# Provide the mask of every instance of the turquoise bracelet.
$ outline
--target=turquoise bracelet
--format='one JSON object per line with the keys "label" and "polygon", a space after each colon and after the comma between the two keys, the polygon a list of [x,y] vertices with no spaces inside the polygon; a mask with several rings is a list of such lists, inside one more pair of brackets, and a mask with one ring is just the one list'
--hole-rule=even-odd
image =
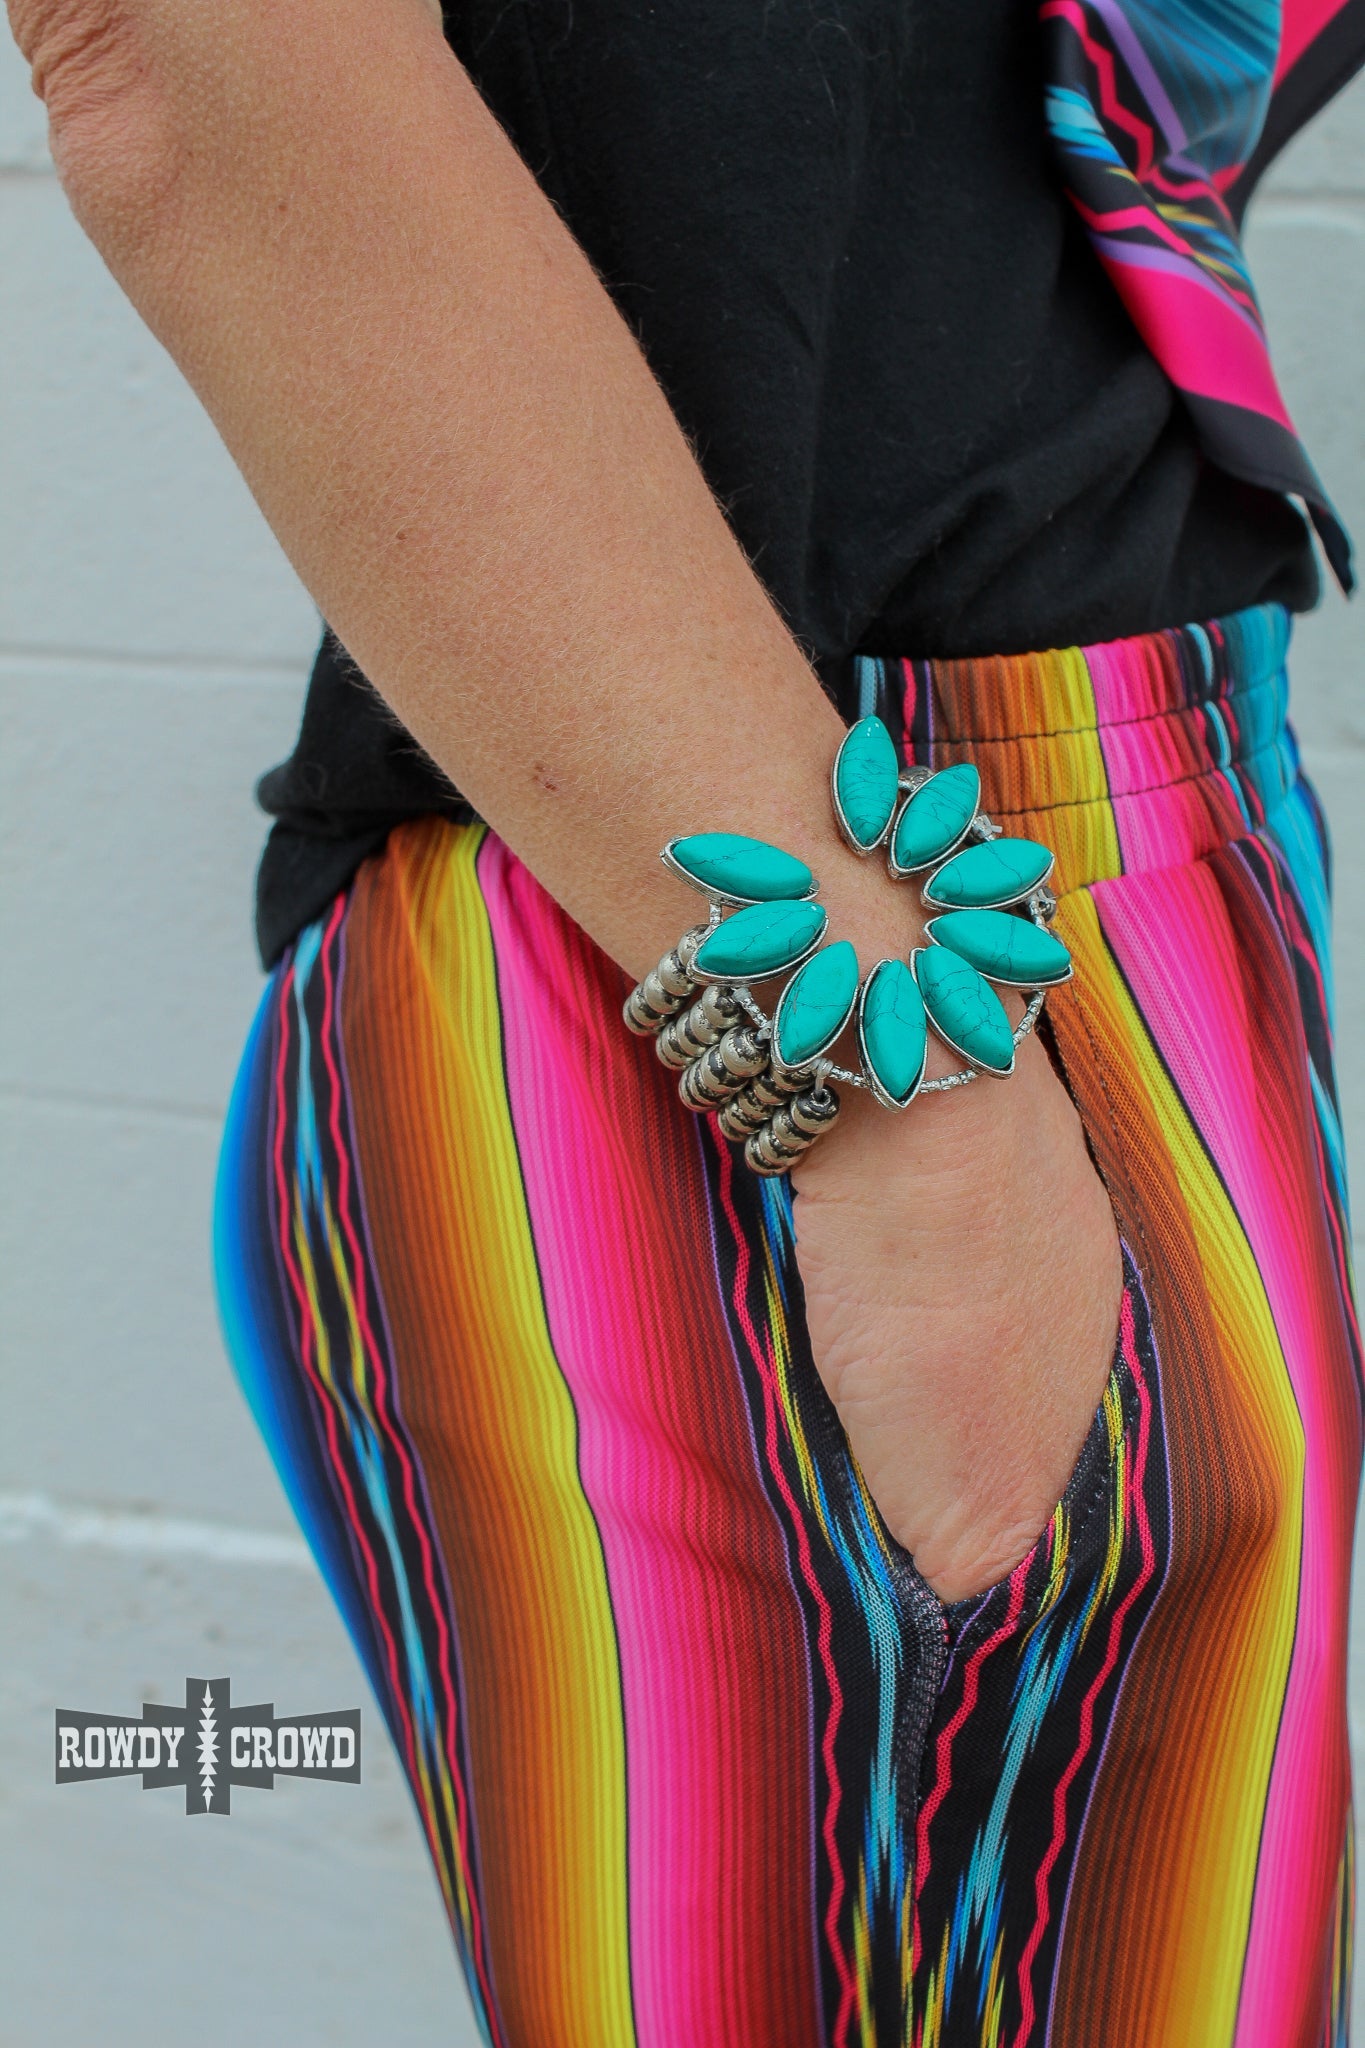
{"label": "turquoise bracelet", "polygon": [[[947,1092],[984,1075],[1012,1074],[1017,1046],[1037,1022],[1048,989],[1071,978],[1072,958],[1050,928],[1057,901],[1048,887],[1054,854],[1036,841],[1006,837],[980,809],[980,778],[974,764],[902,770],[888,729],[873,716],[850,728],[835,757],[831,788],[836,823],[848,846],[864,857],[884,849],[892,881],[917,880],[922,905],[934,913],[908,959],[883,958],[863,977],[851,942],[827,939],[828,917],[809,866],[774,845],[731,833],[706,833],[671,840],[661,853],[666,867],[708,899],[708,922],[692,927],[627,998],[623,1018],[633,1033],[653,1036],[659,1060],[679,1072],[680,1097],[694,1112],[716,1111],[723,1135],[744,1145],[746,1163],[760,1175],[784,1174],[835,1121],[841,1104],[835,1083],[866,1089],[888,1110],[902,1111],[921,1094]],[[924,1079],[930,1030],[966,1065],[932,1082]],[[997,988],[1025,993],[1024,1018],[1012,1028]],[[753,986],[788,976],[769,1015]],[[837,1043],[851,1029],[858,1067],[836,1062]]]}

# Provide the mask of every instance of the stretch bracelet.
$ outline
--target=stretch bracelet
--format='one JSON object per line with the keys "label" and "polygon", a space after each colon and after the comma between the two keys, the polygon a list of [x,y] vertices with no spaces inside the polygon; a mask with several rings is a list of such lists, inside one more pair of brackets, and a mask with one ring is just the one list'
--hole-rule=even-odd
{"label": "stretch bracelet", "polygon": [[[679,1073],[680,1099],[696,1113],[715,1111],[725,1138],[743,1144],[747,1165],[765,1177],[784,1173],[834,1124],[840,1109],[837,1084],[867,1090],[887,1110],[902,1111],[920,1095],[949,1092],[985,1075],[1011,1075],[1018,1045],[1037,1023],[1048,989],[1071,978],[1072,958],[1050,927],[1057,900],[1047,885],[1055,863],[1049,847],[1005,835],[980,809],[980,777],[974,764],[901,770],[889,731],[879,718],[868,716],[850,729],[836,754],[831,781],[835,819],[846,843],[862,856],[884,849],[890,878],[919,883],[921,904],[934,913],[908,959],[883,958],[861,979],[855,947],[845,939],[826,943],[828,918],[810,867],[779,847],[727,832],[672,839],[660,856],[672,872],[708,898],[708,920],[691,927],[628,996],[623,1015],[633,1033],[653,1037],[660,1062]],[[925,1080],[929,1031],[965,1063],[961,1071]],[[1019,990],[1027,998],[1022,1020],[1013,1028],[996,988]],[[789,975],[770,1012],[761,1007],[753,988]],[[852,1028],[857,1068],[835,1061],[836,1043]]]}

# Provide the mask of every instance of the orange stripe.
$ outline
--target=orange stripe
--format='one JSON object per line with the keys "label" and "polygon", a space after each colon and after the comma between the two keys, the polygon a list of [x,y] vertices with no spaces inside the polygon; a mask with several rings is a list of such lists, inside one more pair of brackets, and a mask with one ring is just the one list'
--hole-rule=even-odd
{"label": "orange stripe", "polygon": [[1074,1870],[1064,1945],[1058,1961],[1052,2039],[1057,2048],[1089,2048],[1097,2040],[1141,2041],[1143,2048],[1219,2048],[1233,2039],[1261,1823],[1293,1639],[1299,1565],[1299,1525],[1280,1508],[1302,1496],[1303,1437],[1265,1293],[1243,1231],[1107,950],[1093,899],[1078,893],[1063,904],[1058,930],[1072,949],[1083,994],[1052,1005],[1058,1040],[1125,1229],[1152,1286],[1168,1449],[1194,1469],[1173,1473],[1171,1558],[1165,1588],[1129,1661],[1107,1751],[1123,1760],[1123,1774],[1100,1770]]}
{"label": "orange stripe", "polygon": [[387,860],[362,869],[350,914],[350,936],[368,967],[347,986],[344,1034],[352,1078],[362,1185],[379,1192],[367,1215],[386,1288],[400,1398],[429,1486],[462,1644],[471,1786],[479,1822],[479,1873],[496,1998],[510,2037],[570,2048],[633,2048],[625,1842],[625,1762],[616,1638],[598,1531],[578,1478],[576,1416],[549,1339],[506,1096],[493,946],[474,864],[482,832],[433,835],[403,828],[391,838]]}

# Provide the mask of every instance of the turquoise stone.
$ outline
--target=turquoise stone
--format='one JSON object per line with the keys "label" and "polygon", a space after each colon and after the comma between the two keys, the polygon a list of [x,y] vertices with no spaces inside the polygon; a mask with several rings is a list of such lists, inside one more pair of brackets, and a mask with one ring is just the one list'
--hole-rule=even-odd
{"label": "turquoise stone", "polygon": [[1049,848],[1032,841],[1007,837],[970,846],[950,859],[926,884],[922,893],[924,903],[943,909],[1000,909],[1024,899],[1050,874],[1054,858]]}
{"label": "turquoise stone", "polygon": [[670,842],[665,857],[693,885],[723,902],[741,905],[782,900],[800,900],[813,893],[815,885],[811,869],[801,860],[770,844],[740,835],[720,832],[694,835]]}
{"label": "turquoise stone", "polygon": [[858,1039],[863,1064],[880,1097],[894,1107],[904,1107],[913,1097],[923,1076],[927,1047],[925,1005],[909,967],[899,959],[885,959],[874,968],[865,986],[858,1019]]}
{"label": "turquoise stone", "polygon": [[721,923],[699,947],[694,964],[697,972],[708,979],[745,981],[776,973],[799,962],[818,944],[827,924],[827,911],[816,902],[782,902],[741,908]]}
{"label": "turquoise stone", "polygon": [[977,971],[964,960],[940,945],[916,950],[912,956],[915,977],[931,1024],[942,1039],[971,1063],[999,1075],[1012,1071],[1014,1054],[1012,1028],[1000,999]]}
{"label": "turquoise stone", "polygon": [[774,1016],[774,1041],[778,1062],[789,1067],[798,1067],[821,1056],[832,1045],[847,1024],[857,998],[859,981],[857,954],[851,942],[841,940],[821,949],[800,968],[785,988]]}
{"label": "turquoise stone", "polygon": [[898,800],[899,765],[889,731],[881,720],[874,716],[862,719],[850,729],[840,747],[834,764],[833,781],[836,805],[842,825],[855,846],[864,851],[874,849],[884,838]]}
{"label": "turquoise stone", "polygon": [[958,763],[937,773],[907,800],[899,815],[892,841],[892,864],[898,872],[907,873],[929,865],[947,855],[966,833],[980,803],[980,776],[974,763]]}
{"label": "turquoise stone", "polygon": [[1002,911],[953,911],[928,920],[926,932],[933,941],[950,949],[986,977],[1001,984],[1027,989],[1051,987],[1071,978],[1072,962],[1066,946],[1055,935],[1022,918]]}

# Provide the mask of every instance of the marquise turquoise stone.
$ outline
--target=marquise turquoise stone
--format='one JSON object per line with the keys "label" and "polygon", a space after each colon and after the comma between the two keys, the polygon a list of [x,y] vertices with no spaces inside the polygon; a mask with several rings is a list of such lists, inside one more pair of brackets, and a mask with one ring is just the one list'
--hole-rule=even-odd
{"label": "marquise turquoise stone", "polygon": [[774,1018],[774,1044],[779,1063],[789,1067],[798,1067],[821,1056],[832,1045],[847,1024],[857,998],[859,982],[858,962],[855,947],[844,939],[822,948],[796,972],[781,996]]}
{"label": "marquise turquoise stone", "polygon": [[897,804],[899,767],[890,733],[879,717],[863,718],[850,729],[840,747],[834,766],[834,787],[837,804],[848,832],[857,846],[867,851],[882,842]]}
{"label": "marquise turquoise stone", "polygon": [[927,1043],[925,1005],[909,967],[899,959],[887,959],[877,965],[867,983],[859,1013],[858,1034],[860,1051],[865,1068],[887,1097],[898,1106],[908,1103],[917,1090],[924,1071]]}
{"label": "marquise turquoise stone", "polygon": [[695,886],[722,900],[743,904],[802,899],[812,892],[815,882],[810,868],[801,860],[768,843],[740,835],[717,832],[689,836],[671,842],[666,852],[671,860]]}
{"label": "marquise turquoise stone", "polygon": [[973,1063],[1000,1075],[1012,1071],[1014,1051],[1011,1025],[1000,999],[978,972],[963,959],[940,945],[916,950],[912,956],[914,972],[930,1023],[947,1044]]}
{"label": "marquise turquoise stone", "polygon": [[1027,839],[1001,838],[970,846],[954,856],[924,885],[923,900],[934,907],[948,909],[1000,909],[1024,899],[1049,875],[1054,861],[1051,849]]}
{"label": "marquise turquoise stone", "polygon": [[694,964],[699,973],[712,980],[750,980],[776,973],[802,959],[819,942],[827,924],[827,911],[817,902],[762,903],[738,910],[719,924],[698,949]]}
{"label": "marquise turquoise stone", "polygon": [[928,921],[926,931],[933,941],[948,948],[991,980],[1009,986],[1032,989],[1051,987],[1067,980],[1072,972],[1071,958],[1065,945],[1054,935],[1022,917],[995,910],[947,912]]}
{"label": "marquise turquoise stone", "polygon": [[907,800],[898,817],[892,842],[892,856],[895,867],[904,872],[921,869],[948,854],[969,828],[980,801],[980,775],[974,764],[964,762],[953,765],[937,773]]}

